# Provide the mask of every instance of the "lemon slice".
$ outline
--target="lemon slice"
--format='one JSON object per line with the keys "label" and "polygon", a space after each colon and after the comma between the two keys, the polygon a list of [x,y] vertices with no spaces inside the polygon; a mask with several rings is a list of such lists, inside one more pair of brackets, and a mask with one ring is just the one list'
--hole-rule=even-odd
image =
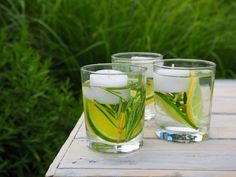
{"label": "lemon slice", "polygon": [[191,72],[191,82],[189,90],[187,94],[187,98],[186,109],[187,115],[189,120],[196,125],[196,122],[200,122],[198,120],[201,118],[202,114],[202,109],[203,111],[202,104],[202,95],[200,86],[199,79],[195,74],[194,72]]}
{"label": "lemon slice", "polygon": [[154,102],[154,93],[153,86],[154,88],[153,83],[153,79],[151,78],[147,78],[146,85],[146,94],[145,105],[147,105]]}
{"label": "lemon slice", "polygon": [[[93,101],[87,100],[85,101],[91,102],[86,104],[86,111],[85,113],[87,121],[87,127],[90,131],[91,132],[95,133],[96,135],[105,140],[111,142],[115,142],[124,141],[125,137],[124,123],[124,119],[123,115],[122,118],[118,119],[114,119],[109,113],[105,111],[101,105],[100,107],[98,103],[96,107],[96,103]],[[106,118],[102,118],[105,116],[106,116]],[[110,120],[113,119],[112,121]]]}

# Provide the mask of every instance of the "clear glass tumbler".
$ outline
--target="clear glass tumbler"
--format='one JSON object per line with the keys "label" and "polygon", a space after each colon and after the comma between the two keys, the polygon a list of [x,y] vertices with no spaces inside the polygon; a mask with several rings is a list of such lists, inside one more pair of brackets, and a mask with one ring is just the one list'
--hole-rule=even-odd
{"label": "clear glass tumbler", "polygon": [[112,55],[112,63],[129,63],[141,66],[143,66],[147,67],[146,78],[146,89],[145,116],[145,120],[149,120],[155,117],[154,106],[154,101],[153,97],[154,93],[153,88],[153,63],[157,61],[162,60],[163,56],[162,55],[157,53],[139,52],[127,52],[123,53],[117,53]]}
{"label": "clear glass tumbler", "polygon": [[90,148],[96,151],[111,153],[130,152],[139,149],[142,145],[142,133],[144,121],[145,97],[146,90],[145,89],[145,74],[146,68],[138,66],[114,63],[103,63],[99,64],[93,64],[81,67],[83,99],[86,128],[87,139],[87,143]]}
{"label": "clear glass tumbler", "polygon": [[154,91],[155,109],[157,114],[156,123],[157,126],[156,133],[159,138],[169,141],[186,143],[191,142],[199,142],[208,138],[209,127],[210,123],[211,109],[216,64],[212,62],[202,60],[188,59],[165,59],[165,60],[154,63]]}

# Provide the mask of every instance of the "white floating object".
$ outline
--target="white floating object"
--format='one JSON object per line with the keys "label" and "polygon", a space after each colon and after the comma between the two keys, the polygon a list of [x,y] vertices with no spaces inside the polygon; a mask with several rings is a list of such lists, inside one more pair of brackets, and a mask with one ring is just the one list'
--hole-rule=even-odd
{"label": "white floating object", "polygon": [[100,70],[95,73],[97,74],[91,74],[90,77],[90,88],[88,87],[84,87],[83,92],[84,96],[88,98],[89,99],[93,99],[97,101],[102,104],[117,104],[119,103],[121,98],[125,100],[129,99],[130,94],[129,89],[113,89],[110,91],[115,91],[115,93],[112,93],[104,89],[115,88],[117,88],[124,87],[128,85],[128,77],[126,74],[122,74],[122,72],[115,70]]}
{"label": "white floating object", "polygon": [[173,92],[171,93],[185,92],[189,90],[190,82],[190,71],[188,70],[169,69],[159,69],[154,72],[154,90],[158,92]]}
{"label": "white floating object", "polygon": [[85,97],[90,100],[93,100],[93,95],[90,87],[82,87],[83,95]]}
{"label": "white floating object", "polygon": [[90,77],[90,86],[108,87],[122,87],[127,86],[128,82],[128,76],[126,74],[122,74],[122,72],[120,71],[115,70],[111,70],[103,69],[105,70],[101,70],[94,72],[98,74],[91,74]]}
{"label": "white floating object", "polygon": [[147,68],[147,70],[145,74],[146,74],[146,77],[151,78],[153,77],[153,62],[157,59],[153,57],[134,56],[132,57],[131,58],[131,62],[132,64],[136,64]]}

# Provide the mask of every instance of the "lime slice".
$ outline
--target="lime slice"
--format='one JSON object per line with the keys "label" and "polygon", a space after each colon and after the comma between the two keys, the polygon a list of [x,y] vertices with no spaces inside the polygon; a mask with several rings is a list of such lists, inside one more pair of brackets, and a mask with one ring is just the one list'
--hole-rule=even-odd
{"label": "lime slice", "polygon": [[166,95],[159,92],[155,92],[155,96],[158,96],[157,103],[164,111],[166,113],[173,119],[189,127],[196,129],[198,128],[195,123],[188,119],[188,116],[178,107],[174,104],[172,100],[169,99]]}
{"label": "lime slice", "polygon": [[153,78],[147,78],[146,85],[146,96],[145,105],[147,105],[154,102],[154,91],[153,86],[154,88],[153,83]]}
{"label": "lime slice", "polygon": [[85,113],[87,121],[87,128],[88,128],[90,132],[92,132],[101,138],[107,141],[112,142],[119,142],[124,141],[125,135],[125,131],[124,127],[125,123],[124,116],[122,113],[117,119],[109,113],[103,105],[95,103],[94,101],[86,100],[87,104],[86,105],[86,109]]}
{"label": "lime slice", "polygon": [[200,86],[199,82],[199,78],[195,76],[195,75],[192,71],[191,73],[191,82],[189,90],[187,94],[187,100],[186,109],[187,115],[189,119],[189,120],[195,124],[195,122],[199,122],[196,120],[199,120],[201,118],[202,114],[202,109],[203,111],[202,104],[202,95]]}

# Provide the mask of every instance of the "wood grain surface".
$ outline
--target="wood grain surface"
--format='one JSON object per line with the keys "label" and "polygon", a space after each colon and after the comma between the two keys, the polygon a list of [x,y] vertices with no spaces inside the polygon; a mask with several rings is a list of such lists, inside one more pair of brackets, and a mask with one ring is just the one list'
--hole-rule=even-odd
{"label": "wood grain surface", "polygon": [[98,153],[91,150],[86,146],[86,137],[83,114],[82,115],[67,140],[50,166],[46,174],[47,177],[55,176],[60,177],[91,176],[163,176],[190,177],[203,176],[216,177],[223,176],[236,177],[236,80],[217,80],[215,84],[210,132],[210,136],[209,140],[199,143],[182,144],[178,143],[171,143],[158,139],[155,134],[155,123],[152,121],[145,122],[144,135],[144,146],[139,150],[135,152],[122,154],[108,154]]}

